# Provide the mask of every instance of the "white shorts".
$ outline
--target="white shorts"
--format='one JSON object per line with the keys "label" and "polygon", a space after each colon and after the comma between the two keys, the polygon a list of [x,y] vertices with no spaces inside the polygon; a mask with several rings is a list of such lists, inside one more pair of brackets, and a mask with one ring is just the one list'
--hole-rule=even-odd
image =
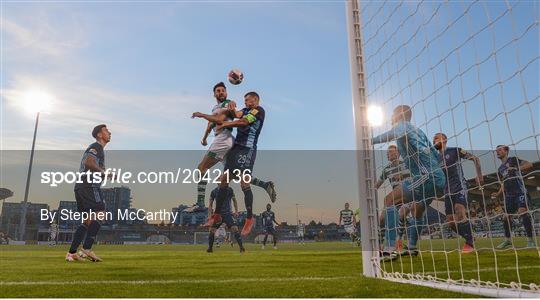
{"label": "white shorts", "polygon": [[352,225],[344,225],[344,227],[345,231],[349,234],[351,234],[355,233],[355,229],[354,225],[350,224]]}
{"label": "white shorts", "polygon": [[216,159],[219,161],[223,161],[226,154],[232,147],[234,143],[234,138],[231,133],[223,132],[216,136],[215,136],[206,154],[208,156]]}
{"label": "white shorts", "polygon": [[225,238],[226,236],[226,232],[225,228],[221,227],[216,230],[215,235],[218,238]]}
{"label": "white shorts", "polygon": [[304,233],[302,232],[298,232],[297,235],[298,237],[303,238],[304,237]]}

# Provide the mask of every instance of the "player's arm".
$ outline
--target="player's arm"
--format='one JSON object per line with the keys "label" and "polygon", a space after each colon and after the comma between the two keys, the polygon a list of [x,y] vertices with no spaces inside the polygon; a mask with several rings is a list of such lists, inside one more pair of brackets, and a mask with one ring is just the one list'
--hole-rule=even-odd
{"label": "player's arm", "polygon": [[84,166],[89,170],[93,172],[96,172],[105,173],[105,170],[99,166],[96,159],[97,157],[97,150],[93,149],[90,149],[88,153],[90,155],[87,155],[84,162]]}
{"label": "player's arm", "polygon": [[522,174],[526,174],[533,169],[533,165],[531,162],[524,160],[518,159],[519,164],[519,168],[520,168]]}
{"label": "player's arm", "polygon": [[210,122],[217,123],[215,124],[220,124],[225,120],[226,116],[225,114],[221,113],[217,114],[213,114],[211,115],[198,112],[194,112],[192,115],[192,118],[202,118]]}
{"label": "player's arm", "polygon": [[460,148],[459,151],[459,155],[463,158],[473,161],[475,167],[477,178],[476,177],[477,184],[480,188],[484,183],[480,161],[478,157]]}
{"label": "player's arm", "polygon": [[241,111],[237,111],[236,108],[236,103],[235,101],[231,101],[228,105],[227,108],[229,115],[233,118],[242,118],[243,114],[243,112]]}
{"label": "player's arm", "polygon": [[247,126],[254,122],[263,118],[264,118],[264,114],[260,112],[256,109],[252,109],[249,113],[245,114],[244,113],[240,119],[228,122],[224,122],[220,125],[217,126],[216,130],[221,130],[222,128],[229,127],[229,128],[234,127],[242,127]]}
{"label": "player's arm", "polygon": [[275,220],[275,216],[272,220],[278,227],[279,225],[279,223]]}
{"label": "player's arm", "polygon": [[215,123],[210,122],[209,121],[205,130],[205,132],[201,141],[201,144],[204,146],[208,145],[207,144],[207,139],[212,129],[215,125]]}
{"label": "player's arm", "polygon": [[404,123],[400,123],[398,124],[388,131],[377,136],[372,138],[372,144],[377,144],[390,142],[399,138],[405,135],[406,135],[406,131],[407,127]]}

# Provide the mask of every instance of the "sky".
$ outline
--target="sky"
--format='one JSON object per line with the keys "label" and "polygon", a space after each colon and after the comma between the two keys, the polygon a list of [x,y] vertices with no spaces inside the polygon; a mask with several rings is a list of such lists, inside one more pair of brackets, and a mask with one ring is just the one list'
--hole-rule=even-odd
{"label": "sky", "polygon": [[[38,90],[51,95],[52,103],[40,120],[36,150],[83,150],[92,140],[90,132],[95,124],[106,123],[114,135],[109,150],[204,150],[199,142],[206,124],[189,116],[195,111],[209,112],[214,103],[211,88],[216,82],[225,81],[228,70],[238,68],[244,72],[245,80],[240,86],[228,85],[229,97],[241,103],[243,93],[252,90],[259,92],[267,116],[259,144],[259,150],[354,150],[355,146],[345,8],[345,1],[273,2],[78,2],[2,2],[1,23],[2,44],[0,150],[29,150],[35,118],[23,109],[23,97],[29,91]],[[485,152],[488,157],[496,144],[512,144],[514,149],[539,152],[539,77],[538,4],[532,1],[514,2],[368,2],[361,7],[368,101],[381,106],[386,116],[383,126],[372,129],[375,134],[390,128],[388,115],[395,105],[405,103],[413,105],[413,122],[425,130],[429,137],[441,130],[451,138],[449,144]],[[329,165],[315,161],[316,174],[332,173],[324,184],[303,190],[304,196],[290,188],[280,190],[285,199],[276,209],[290,221],[294,220],[293,208],[299,197],[310,209],[307,218],[318,219],[320,215],[334,216],[345,201],[353,201],[358,197],[355,187],[345,189],[331,182],[342,180]],[[25,161],[21,159],[19,172],[8,173],[7,154],[3,156],[0,185],[16,185],[14,201],[22,201]],[[179,202],[191,203],[189,193],[174,197],[172,192],[163,195],[162,204],[166,209]],[[38,196],[51,203],[70,198],[37,186]],[[151,207],[146,194],[139,190],[135,205]],[[276,181],[286,187],[287,175],[276,175]],[[341,191],[330,197],[316,189]],[[321,156],[331,162],[333,151]],[[387,162],[378,159],[378,170]],[[287,160],[295,157],[286,153]],[[335,221],[333,216],[324,221]]]}

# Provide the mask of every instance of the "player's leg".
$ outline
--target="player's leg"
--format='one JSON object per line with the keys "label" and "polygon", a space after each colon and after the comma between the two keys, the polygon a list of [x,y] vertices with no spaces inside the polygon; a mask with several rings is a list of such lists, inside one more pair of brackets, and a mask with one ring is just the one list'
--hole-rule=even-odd
{"label": "player's leg", "polygon": [[201,179],[197,184],[197,204],[199,207],[203,207],[205,202],[206,188],[207,184],[207,180],[202,180],[204,178],[204,174],[211,168],[219,162],[214,152],[208,151],[205,155],[202,160],[199,164],[198,169],[201,175]]}
{"label": "player's leg", "polygon": [[277,243],[278,239],[277,237],[277,233],[275,229],[274,228],[271,232],[273,241],[273,248],[276,249],[277,249]]}
{"label": "player's leg", "polygon": [[505,211],[502,216],[503,225],[505,237],[504,241],[499,244],[496,248],[500,250],[506,249],[512,246],[512,222],[513,216],[511,215],[518,211],[518,207],[517,203],[514,198],[504,194],[504,209]]}
{"label": "player's leg", "polygon": [[255,177],[253,177],[251,181],[251,184],[262,188],[266,191],[269,196],[272,203],[274,203],[277,199],[277,191],[276,193],[275,185],[273,181],[263,181]]}
{"label": "player's leg", "polygon": [[[230,227],[231,232],[239,246],[240,251],[241,253],[245,252],[245,249],[243,245],[243,241],[238,227],[236,224]],[[231,244],[232,246],[232,243]]]}
{"label": "player's leg", "polygon": [[[208,243],[208,247],[206,251],[206,252],[211,253],[213,252],[213,248],[215,237],[215,233],[217,229],[216,226],[218,224],[214,224],[210,229],[209,232]],[[221,225],[220,223],[219,225]]]}
{"label": "player's leg", "polygon": [[265,230],[264,235],[262,248],[264,251],[267,242],[268,236],[269,235],[267,230]]}
{"label": "player's leg", "polygon": [[524,228],[528,239],[527,247],[531,248],[535,248],[536,246],[533,229],[532,223],[531,214],[529,213],[527,199],[528,201],[528,195],[522,195],[517,199],[518,201],[518,213],[522,222]]}
{"label": "player's leg", "polygon": [[464,238],[465,244],[462,250],[462,253],[469,253],[474,251],[474,243],[471,225],[467,216],[467,201],[464,192],[454,196],[453,206],[454,210],[453,220],[456,228],[456,232]]}
{"label": "player's leg", "polygon": [[97,262],[103,261],[92,251],[92,247],[95,241],[98,232],[101,226],[101,222],[102,222],[104,218],[104,214],[100,215],[99,212],[105,212],[104,197],[103,199],[102,191],[98,188],[94,188],[93,191],[96,202],[95,206],[93,210],[97,214],[91,216],[91,217],[87,222],[88,227],[85,239],[81,251],[85,257],[92,261]]}
{"label": "player's leg", "polygon": [[241,233],[244,237],[250,233],[254,223],[253,212],[253,195],[250,184],[249,179],[244,178],[240,183],[242,190],[244,194],[244,199],[245,207],[247,212],[247,216]]}
{"label": "player's leg", "polygon": [[410,209],[409,210],[409,205],[405,204],[406,205],[401,205],[398,211],[397,233],[396,249],[400,251],[402,250],[402,246],[403,236],[405,232],[407,216],[408,216]]}
{"label": "player's leg", "polygon": [[396,205],[402,204],[404,197],[404,189],[403,184],[396,187],[384,198],[385,206],[384,216],[385,224],[385,247],[387,252],[391,252],[395,250],[395,245],[397,234],[397,227],[398,211]]}
{"label": "player's leg", "polygon": [[[86,234],[89,226],[85,223],[81,223],[74,232],[72,241],[68,252],[66,255],[66,261],[83,261],[84,259],[80,257],[77,253],[78,249],[84,238]],[[80,212],[85,212],[90,209],[86,207],[89,200],[90,195],[87,189],[76,189],[75,192],[75,197],[77,204],[77,210]]]}

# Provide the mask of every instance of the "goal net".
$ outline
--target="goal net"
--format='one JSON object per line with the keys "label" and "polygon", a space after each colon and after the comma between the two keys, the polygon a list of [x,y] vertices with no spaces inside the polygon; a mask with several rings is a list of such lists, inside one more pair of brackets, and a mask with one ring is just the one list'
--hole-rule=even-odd
{"label": "goal net", "polygon": [[354,108],[357,133],[359,181],[362,215],[362,238],[364,274],[392,280],[490,296],[519,297],[539,297],[540,252],[538,235],[540,231],[540,162],[539,39],[538,20],[539,4],[535,1],[359,1],[347,1],[347,8]]}

